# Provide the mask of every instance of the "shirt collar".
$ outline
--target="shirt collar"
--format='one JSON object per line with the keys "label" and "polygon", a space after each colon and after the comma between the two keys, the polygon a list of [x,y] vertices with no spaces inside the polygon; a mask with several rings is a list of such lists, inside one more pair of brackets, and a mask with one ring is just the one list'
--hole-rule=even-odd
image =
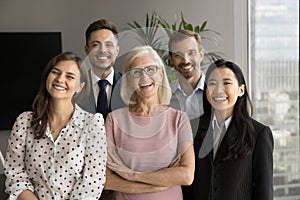
{"label": "shirt collar", "polygon": [[84,118],[85,115],[82,113],[86,112],[84,111],[76,104],[75,105],[75,109],[72,117],[70,121],[70,123],[73,123],[81,129],[83,129],[85,119]]}
{"label": "shirt collar", "polygon": [[178,79],[175,79],[170,85],[172,93],[175,93],[177,89],[181,90],[181,87],[179,83]]}
{"label": "shirt collar", "polygon": [[[76,103],[75,105],[75,109],[73,114],[70,120],[67,124],[65,128],[67,128],[71,125],[73,124],[80,128],[81,129],[83,129],[84,123],[83,123],[85,119],[84,120],[84,116],[83,112],[84,112]],[[50,137],[51,136],[52,138],[50,128],[49,126],[49,123],[47,123],[47,127],[46,136]]]}
{"label": "shirt collar", "polygon": [[[229,126],[232,119],[232,116],[231,116],[220,125],[217,123],[217,117],[216,119],[215,113],[212,121],[212,128],[214,129],[215,128],[214,125],[215,123],[217,125],[219,129],[223,128],[224,124],[225,125],[225,129],[227,130]],[[215,122],[216,120],[216,123],[213,122]]]}
{"label": "shirt collar", "polygon": [[[94,85],[98,85],[98,81],[101,79],[92,71],[94,70],[91,70],[91,74],[92,84]],[[112,67],[112,71],[105,79],[110,83],[108,84],[113,85],[114,69]]]}
{"label": "shirt collar", "polygon": [[[205,75],[202,71],[201,74],[202,74],[200,79],[195,89],[193,90],[195,91],[200,90],[204,90],[205,76]],[[178,77],[177,79],[172,82],[170,86],[173,93],[174,93],[178,90],[181,90],[182,92],[182,89],[179,83]]]}
{"label": "shirt collar", "polygon": [[202,71],[201,75],[202,74],[200,79],[198,83],[196,88],[202,90],[204,90],[205,80],[205,75]]}

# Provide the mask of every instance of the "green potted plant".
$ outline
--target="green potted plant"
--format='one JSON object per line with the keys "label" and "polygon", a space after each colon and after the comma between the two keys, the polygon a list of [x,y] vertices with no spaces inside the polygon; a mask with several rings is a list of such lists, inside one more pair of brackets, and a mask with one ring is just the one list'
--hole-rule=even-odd
{"label": "green potted plant", "polygon": [[[130,30],[136,33],[138,37],[134,38],[142,45],[150,45],[159,53],[166,65],[172,67],[172,66],[168,59],[168,51],[166,47],[169,39],[164,36],[166,35],[161,34],[161,30],[164,30],[168,38],[172,33],[173,31],[182,30],[180,29],[190,30],[200,34],[202,40],[209,40],[219,46],[219,41],[218,39],[220,35],[219,33],[213,30],[206,28],[207,24],[207,21],[205,21],[200,25],[193,25],[187,22],[184,18],[183,13],[181,13],[181,17],[179,23],[176,20],[171,24],[161,17],[154,11],[150,17],[148,13],[146,15],[145,25],[142,25],[136,21],[133,21],[133,23],[128,23]],[[204,67],[211,63],[217,59],[221,58],[222,52],[205,52],[204,61],[203,59],[202,66]]]}

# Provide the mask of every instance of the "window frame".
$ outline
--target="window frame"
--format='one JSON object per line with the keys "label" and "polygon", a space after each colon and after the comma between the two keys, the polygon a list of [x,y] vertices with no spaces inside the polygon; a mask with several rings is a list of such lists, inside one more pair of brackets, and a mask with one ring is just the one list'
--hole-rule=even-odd
{"label": "window frame", "polygon": [[250,98],[251,98],[252,91],[251,82],[251,53],[250,49],[251,39],[250,34],[251,32],[250,27],[251,29],[250,18],[250,0],[234,0],[234,40],[233,38],[234,44],[234,59],[237,64],[241,67],[247,82]]}

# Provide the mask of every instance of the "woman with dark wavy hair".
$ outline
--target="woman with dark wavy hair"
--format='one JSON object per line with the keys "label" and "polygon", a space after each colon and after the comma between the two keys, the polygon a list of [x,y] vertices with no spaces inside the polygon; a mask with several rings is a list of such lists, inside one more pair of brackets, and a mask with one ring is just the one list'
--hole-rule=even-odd
{"label": "woman with dark wavy hair", "polygon": [[188,200],[201,199],[206,200],[210,199],[223,200],[269,200],[273,199],[273,160],[272,156],[273,148],[273,137],[270,128],[257,121],[251,117],[252,111],[252,107],[243,74],[239,66],[232,62],[221,59],[210,65],[206,73],[204,104],[207,108],[211,106],[211,112],[204,112],[207,114],[200,118],[199,128],[196,136],[194,140],[196,160],[196,165],[193,185],[184,188],[184,199]]}
{"label": "woman with dark wavy hair", "polygon": [[104,186],[106,162],[106,146],[104,122],[103,118],[101,114],[92,114],[82,110],[75,102],[78,96],[82,91],[84,87],[84,71],[85,67],[81,65],[81,59],[75,54],[71,52],[66,52],[58,55],[51,59],[44,70],[41,80],[40,89],[33,103],[33,111],[29,111],[21,113],[14,123],[8,143],[5,167],[6,183],[6,192],[10,195],[9,200],[66,199],[99,199],[102,190]]}

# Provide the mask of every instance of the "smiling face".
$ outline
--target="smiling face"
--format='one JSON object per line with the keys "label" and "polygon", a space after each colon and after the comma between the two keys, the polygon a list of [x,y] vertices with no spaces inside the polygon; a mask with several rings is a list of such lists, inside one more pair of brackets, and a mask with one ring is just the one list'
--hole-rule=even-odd
{"label": "smiling face", "polygon": [[65,61],[61,61],[56,64],[52,69],[48,75],[46,82],[46,87],[48,92],[54,100],[55,99],[64,99],[71,100],[75,92],[80,92],[83,86],[84,85],[80,83],[80,73],[78,65],[73,61],[69,60]]}
{"label": "smiling face", "polygon": [[[138,97],[142,99],[145,99],[154,98],[154,100],[158,100],[158,89],[162,81],[163,77],[162,71],[158,65],[158,63],[149,55],[143,55],[143,56],[135,58],[131,64],[130,67],[129,71],[127,75],[129,79],[128,79],[130,82],[130,86],[135,90]],[[156,73],[152,73],[153,69],[154,66],[158,66],[157,71]],[[140,77],[134,77],[134,71],[139,73]],[[149,74],[153,74],[154,75],[149,75]]]}
{"label": "smiling face", "polygon": [[89,56],[90,63],[92,64],[93,70],[97,75],[104,72],[106,69],[110,74],[111,69],[115,62],[119,51],[119,47],[117,43],[117,40],[114,35],[113,32],[107,29],[103,29],[92,32],[89,40],[88,43],[85,47],[86,54]]}
{"label": "smiling face", "polygon": [[170,49],[171,55],[169,55],[169,60],[173,63],[174,67],[181,75],[187,79],[191,78],[195,76],[199,76],[200,78],[201,73],[200,69],[200,65],[204,55],[203,56],[203,51],[201,51],[198,43],[194,37],[187,37],[187,38],[177,42],[175,42],[171,45]]}
{"label": "smiling face", "polygon": [[234,106],[236,102],[238,97],[241,97],[244,93],[244,85],[239,86],[237,79],[233,71],[228,68],[224,67],[219,67],[215,69],[214,69],[208,78],[207,85],[206,95],[209,102],[215,110],[216,114],[221,114],[226,117],[224,118],[226,119],[232,115],[233,113]]}

